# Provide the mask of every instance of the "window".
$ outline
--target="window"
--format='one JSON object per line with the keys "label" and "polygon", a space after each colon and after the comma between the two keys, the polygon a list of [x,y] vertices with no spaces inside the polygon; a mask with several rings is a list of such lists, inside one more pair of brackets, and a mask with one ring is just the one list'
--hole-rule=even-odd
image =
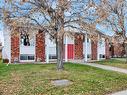
{"label": "window", "polygon": [[91,58],[91,54],[87,54],[87,58]]}
{"label": "window", "polygon": [[28,56],[28,60],[34,60],[34,56]]}
{"label": "window", "polygon": [[20,60],[27,60],[27,56],[25,55],[21,55],[20,58]]}
{"label": "window", "polygon": [[27,32],[22,33],[22,31],[20,36],[21,38],[21,45],[26,46],[30,46],[29,38],[29,34],[25,33]]}
{"label": "window", "polygon": [[57,59],[57,56],[54,54],[50,54],[49,57],[49,59]]}
{"label": "window", "polygon": [[87,43],[89,43],[89,39],[87,37]]}
{"label": "window", "polygon": [[103,54],[98,55],[101,57],[99,58],[105,58],[105,55]]}
{"label": "window", "polygon": [[34,46],[35,42],[35,38],[33,34],[29,35],[31,34],[27,34],[29,33],[25,31],[22,31],[20,35],[20,45],[23,46]]}
{"label": "window", "polygon": [[22,54],[20,56],[20,60],[34,60],[34,58],[35,60],[34,55]]}

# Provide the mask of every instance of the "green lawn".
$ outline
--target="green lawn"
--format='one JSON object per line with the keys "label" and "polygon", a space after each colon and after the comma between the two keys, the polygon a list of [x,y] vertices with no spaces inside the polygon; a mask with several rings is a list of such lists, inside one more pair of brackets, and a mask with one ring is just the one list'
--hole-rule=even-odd
{"label": "green lawn", "polygon": [[[64,65],[65,69],[64,71],[58,72],[56,69],[56,64],[23,64],[11,65],[7,66],[1,63],[0,66],[0,95],[104,95],[109,93],[114,92],[125,89],[127,88],[127,75],[120,73],[113,72],[111,71],[107,71],[100,69],[92,67],[76,64],[68,63]],[[56,87],[51,84],[51,81],[57,79],[67,79],[73,82],[71,85],[64,87]]]}
{"label": "green lawn", "polygon": [[127,69],[127,64],[125,59],[121,58],[116,58],[112,59],[104,60],[96,62],[97,63],[105,65],[113,66],[121,68]]}

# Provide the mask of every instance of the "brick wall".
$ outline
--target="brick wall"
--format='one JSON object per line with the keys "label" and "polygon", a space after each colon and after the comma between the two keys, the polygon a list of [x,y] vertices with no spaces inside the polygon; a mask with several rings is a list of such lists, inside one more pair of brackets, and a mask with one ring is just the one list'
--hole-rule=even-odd
{"label": "brick wall", "polygon": [[105,58],[108,59],[110,58],[110,51],[109,42],[106,38],[105,43]]}
{"label": "brick wall", "polygon": [[36,36],[36,61],[43,62],[45,62],[45,33],[43,33],[43,32],[39,30],[38,34]]}
{"label": "brick wall", "polygon": [[91,41],[91,59],[93,60],[97,60],[97,41]]}
{"label": "brick wall", "polygon": [[83,39],[81,38],[81,34],[75,34],[75,59],[83,59]]}
{"label": "brick wall", "polygon": [[17,62],[19,62],[19,35],[18,34],[16,35],[11,35],[11,61],[12,63],[16,61]]}
{"label": "brick wall", "polygon": [[119,43],[115,43],[113,44],[114,50],[114,57],[120,57],[124,56],[125,52],[123,45]]}

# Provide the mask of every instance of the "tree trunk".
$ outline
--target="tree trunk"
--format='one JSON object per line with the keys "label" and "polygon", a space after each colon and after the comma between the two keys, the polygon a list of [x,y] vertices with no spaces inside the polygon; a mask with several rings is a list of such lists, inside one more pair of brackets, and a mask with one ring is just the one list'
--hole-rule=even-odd
{"label": "tree trunk", "polygon": [[60,40],[56,41],[56,47],[57,51],[56,49],[57,53],[57,69],[59,70],[63,70],[64,69],[63,62],[63,40],[62,39],[58,39]]}
{"label": "tree trunk", "polygon": [[[59,11],[58,9],[58,15],[57,13],[58,18],[57,19],[57,26],[59,26],[58,30],[57,31],[57,38],[56,43],[57,41],[56,46],[56,47],[57,51],[56,49],[57,53],[57,69],[59,70],[63,70],[64,69],[63,62],[63,40],[64,36],[63,38],[64,34],[64,10],[61,6]],[[60,1],[58,0],[60,2],[57,2],[61,5],[62,5]]]}

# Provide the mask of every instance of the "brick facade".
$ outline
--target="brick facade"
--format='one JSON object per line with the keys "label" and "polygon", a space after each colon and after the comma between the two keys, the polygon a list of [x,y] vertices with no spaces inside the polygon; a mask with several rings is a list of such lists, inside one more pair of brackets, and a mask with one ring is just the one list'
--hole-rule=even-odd
{"label": "brick facade", "polygon": [[110,58],[110,51],[109,42],[106,38],[105,43],[105,58],[108,59]]}
{"label": "brick facade", "polygon": [[36,61],[43,62],[45,62],[45,33],[44,33],[40,31],[39,31],[37,35],[36,36]]}
{"label": "brick facade", "polygon": [[12,64],[14,62],[19,62],[19,35],[18,34],[16,35],[11,35],[11,60]]}
{"label": "brick facade", "polygon": [[121,57],[125,55],[125,50],[123,45],[119,43],[113,43],[114,50],[113,53],[113,57]]}
{"label": "brick facade", "polygon": [[91,59],[93,60],[97,60],[97,43],[99,42],[95,41],[91,41]]}
{"label": "brick facade", "polygon": [[[36,46],[35,50],[36,54],[36,61],[39,62],[45,62],[45,33],[39,30],[38,34],[36,36]],[[83,35],[79,34],[75,34],[74,47],[74,59],[83,59],[84,55],[83,57],[83,41],[84,43]],[[19,41],[20,43],[19,39],[19,35],[14,35],[12,36],[11,37],[11,62],[19,61],[20,49]],[[99,42],[95,41],[91,41],[91,60],[97,60],[97,43]],[[110,58],[109,43],[107,39],[105,42],[105,55],[106,59]],[[121,54],[121,51],[120,53],[117,47],[117,50],[115,46],[114,50],[115,52],[113,53],[118,54],[116,53],[120,54],[119,53]],[[68,52],[70,51],[68,48]],[[71,59],[70,57],[69,59]]]}
{"label": "brick facade", "polygon": [[83,59],[83,38],[82,40],[81,35],[77,34],[75,34],[75,59]]}

